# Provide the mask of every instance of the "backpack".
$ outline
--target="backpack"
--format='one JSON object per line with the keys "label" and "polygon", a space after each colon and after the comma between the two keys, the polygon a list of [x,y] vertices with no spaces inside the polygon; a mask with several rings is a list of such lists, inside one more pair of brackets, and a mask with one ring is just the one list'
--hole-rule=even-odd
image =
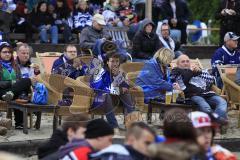
{"label": "backpack", "polygon": [[32,97],[32,103],[37,104],[43,105],[47,104],[48,100],[48,91],[45,85],[41,83],[36,83],[36,86],[35,84],[34,89]]}

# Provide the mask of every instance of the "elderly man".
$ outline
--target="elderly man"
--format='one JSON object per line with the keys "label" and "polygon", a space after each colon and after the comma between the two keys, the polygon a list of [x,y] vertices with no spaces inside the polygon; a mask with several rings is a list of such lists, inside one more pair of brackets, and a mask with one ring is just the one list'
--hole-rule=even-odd
{"label": "elderly man", "polygon": [[[21,75],[21,78],[31,78],[32,80],[32,82],[37,82],[36,75],[40,74],[40,69],[38,65],[37,64],[33,64],[32,65],[30,56],[32,52],[32,48],[27,44],[26,43],[22,43],[17,46],[17,55],[16,62],[17,66],[20,71]],[[14,110],[15,120],[15,128],[18,129],[22,129],[23,118],[23,114],[22,112],[18,110]],[[29,99],[28,94],[28,93],[23,92],[19,97],[19,98],[24,99]]]}
{"label": "elderly man", "polygon": [[[218,96],[215,92],[210,90],[211,87],[214,82],[214,77],[212,76],[207,72],[203,70],[201,70],[197,67],[195,66],[191,67],[190,60],[188,56],[186,55],[181,55],[177,60],[177,67],[173,69],[171,78],[178,83],[180,87],[180,88],[184,93],[186,98],[190,98],[194,103],[196,103],[201,111],[208,113],[214,116],[218,119],[220,123],[226,124],[227,122],[227,114],[226,116],[227,108],[227,103],[222,97]],[[212,108],[215,107],[215,109]]]}
{"label": "elderly man", "polygon": [[93,45],[94,46],[97,39],[108,38],[110,37],[108,33],[104,30],[103,29],[103,28],[106,24],[104,20],[104,19],[103,15],[99,14],[95,14],[93,18],[92,26],[85,28],[82,30],[80,38],[80,47],[83,49],[93,49]]}
{"label": "elderly man", "polygon": [[219,74],[217,70],[217,65],[235,64],[240,64],[240,52],[237,50],[236,50],[238,43],[239,36],[232,32],[227,32],[224,37],[224,45],[216,50],[211,60],[212,70],[213,68],[213,73],[215,76],[217,80],[217,84],[219,88],[222,88],[222,82]]}

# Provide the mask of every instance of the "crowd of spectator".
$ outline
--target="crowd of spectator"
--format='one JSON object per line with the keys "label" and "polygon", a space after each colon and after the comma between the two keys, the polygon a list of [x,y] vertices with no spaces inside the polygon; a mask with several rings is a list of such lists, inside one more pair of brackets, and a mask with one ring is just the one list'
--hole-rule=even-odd
{"label": "crowd of spectator", "polygon": [[[132,0],[113,0],[105,1],[77,0],[79,1],[71,0],[49,0],[37,1],[39,0],[32,1],[20,0],[10,1],[0,0],[0,22],[1,20],[0,30],[5,34],[6,40],[9,32],[20,33],[25,33],[26,37],[25,42],[34,42],[33,35],[34,33],[38,33],[40,37],[40,43],[50,43],[55,44],[59,43],[58,33],[63,33],[63,43],[67,43],[76,42],[71,34],[80,34],[85,27],[91,26],[94,20],[93,16],[97,13],[102,14],[107,27],[133,27],[140,24],[145,16],[145,0],[138,1]],[[188,25],[189,13],[186,2],[179,0],[173,1],[165,0],[161,0],[154,3],[155,8],[158,8],[152,12],[158,14],[155,16],[153,24],[157,25],[158,21],[166,20],[171,29],[178,29],[181,33],[181,38],[180,43],[185,45],[187,41],[186,28],[187,23]],[[51,34],[51,40],[48,39],[47,33]],[[132,29],[135,34],[138,30]],[[154,28],[151,32],[155,32]],[[7,22],[5,20],[7,16]]]}

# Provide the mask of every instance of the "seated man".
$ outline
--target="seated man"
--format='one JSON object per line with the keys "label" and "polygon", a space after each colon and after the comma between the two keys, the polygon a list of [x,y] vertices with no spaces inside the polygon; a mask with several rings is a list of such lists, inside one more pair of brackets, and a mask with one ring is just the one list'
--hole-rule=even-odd
{"label": "seated man", "polygon": [[87,27],[82,30],[80,38],[80,47],[83,49],[90,49],[92,50],[95,43],[97,39],[107,38],[107,40],[110,36],[109,35],[103,28],[106,24],[103,16],[99,14],[95,14],[92,20],[92,26]]}
{"label": "seated man", "polygon": [[217,82],[217,86],[220,88],[222,88],[222,84],[223,85],[219,74],[217,70],[217,65],[235,64],[240,64],[240,60],[239,55],[240,57],[240,53],[237,49],[236,51],[237,48],[239,36],[238,36],[232,32],[227,32],[224,37],[224,45],[216,50],[211,60],[212,70],[213,68],[213,74],[215,75]]}
{"label": "seated man", "polygon": [[73,79],[75,79],[80,76],[84,75],[87,71],[87,67],[86,66],[82,66],[80,61],[77,58],[77,50],[76,46],[72,45],[68,45],[65,47],[64,54],[60,56],[57,60],[54,61],[52,68],[52,74],[60,74],[64,76],[67,76]]}
{"label": "seated man", "polygon": [[[16,53],[17,51],[17,57],[15,61],[16,64],[18,69],[20,70],[21,78],[31,78],[33,83],[36,83],[37,81],[36,75],[40,74],[40,70],[38,65],[31,62],[31,60],[30,56],[32,52],[32,48],[27,44],[25,43],[23,43],[17,46],[17,48]],[[16,110],[15,108],[14,112],[15,118],[16,123],[19,122],[18,124],[22,124],[23,120],[23,114],[20,110]],[[29,100],[28,94],[30,91],[31,90],[23,92],[22,92],[19,98]],[[21,129],[21,125],[16,128]]]}
{"label": "seated man", "polygon": [[171,50],[175,53],[175,58],[176,58],[182,54],[182,52],[178,50],[180,48],[180,44],[176,43],[170,36],[170,27],[167,23],[163,23],[160,28],[159,37],[160,42],[160,46],[163,47],[167,48]]}
{"label": "seated man", "polygon": [[[214,77],[212,76],[207,72],[201,70],[195,66],[191,69],[189,56],[185,55],[181,55],[177,60],[177,67],[172,70],[172,79],[179,84],[179,90],[182,90],[184,93],[186,98],[190,98],[194,103],[196,103],[201,111],[208,113],[212,115],[217,116],[216,118],[221,122],[225,124],[226,122],[227,124],[227,103],[222,97],[218,96],[215,92],[210,90],[211,87],[214,81]],[[217,114],[212,114],[212,113],[216,113]],[[214,111],[213,107],[215,107]]]}
{"label": "seated man", "polygon": [[115,117],[114,112],[114,107],[117,103],[121,101],[122,102],[124,107],[126,108],[128,113],[132,112],[134,108],[134,105],[131,96],[128,92],[129,86],[127,81],[126,80],[124,73],[119,70],[120,64],[120,56],[117,54],[112,53],[114,54],[108,54],[106,58],[106,60],[103,67],[98,67],[100,66],[99,62],[96,66],[97,68],[93,72],[90,82],[90,86],[95,90],[97,94],[96,95],[93,103],[93,107],[102,107],[106,112],[106,117],[112,128],[118,128],[118,123]]}
{"label": "seated man", "polygon": [[154,57],[147,62],[145,62],[144,66],[137,78],[136,80],[136,84],[142,88],[144,93],[144,99],[145,103],[149,103],[150,99],[155,99],[164,100],[164,93],[167,91],[172,91],[173,87],[173,86],[170,80],[170,72],[167,66],[173,60],[174,54],[170,49],[165,48],[161,48],[155,53]]}

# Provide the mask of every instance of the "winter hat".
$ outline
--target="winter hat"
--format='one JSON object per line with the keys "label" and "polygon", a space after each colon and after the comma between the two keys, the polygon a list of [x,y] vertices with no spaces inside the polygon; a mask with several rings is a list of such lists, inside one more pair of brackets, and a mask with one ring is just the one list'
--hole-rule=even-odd
{"label": "winter hat", "polygon": [[6,42],[0,42],[0,51],[4,48],[6,47],[11,48],[13,47],[8,43]]}
{"label": "winter hat", "polygon": [[114,131],[113,129],[105,120],[101,119],[95,119],[93,120],[92,120],[88,123],[86,132],[85,133],[86,136],[84,136],[88,139],[93,139],[99,137],[107,136],[110,135],[114,135]]}
{"label": "winter hat", "polygon": [[198,111],[194,111],[196,112],[192,112],[188,114],[188,116],[191,120],[194,127],[195,128],[208,127],[212,127],[214,126],[209,115],[206,113]]}

